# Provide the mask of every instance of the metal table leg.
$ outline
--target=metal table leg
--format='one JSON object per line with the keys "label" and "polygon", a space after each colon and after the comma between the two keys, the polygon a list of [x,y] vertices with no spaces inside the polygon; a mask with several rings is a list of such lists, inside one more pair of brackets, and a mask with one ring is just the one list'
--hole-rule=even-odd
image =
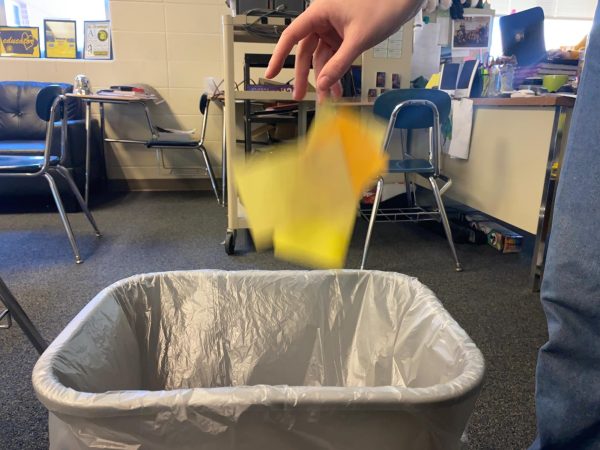
{"label": "metal table leg", "polygon": [[308,102],[301,101],[298,105],[298,136],[302,136],[306,135],[307,130],[308,126],[307,114],[308,110]]}
{"label": "metal table leg", "polygon": [[85,103],[85,120],[86,140],[85,181],[85,188],[84,197],[86,205],[88,205],[89,199],[90,172],[91,146],[91,102],[87,101]]}
{"label": "metal table leg", "polygon": [[104,147],[105,131],[105,112],[104,103],[99,103],[100,117],[100,130],[101,134],[102,144]]}
{"label": "metal table leg", "polygon": [[248,156],[252,151],[252,124],[251,119],[252,109],[252,105],[250,101],[244,101],[244,126],[245,148],[245,152]]}
{"label": "metal table leg", "polygon": [[568,109],[564,107],[556,107],[552,138],[549,151],[548,162],[544,184],[537,231],[531,270],[531,279],[532,289],[535,293],[540,290],[545,264],[547,245],[551,230],[551,225],[556,189],[558,184],[560,171],[560,164],[562,160],[565,146],[563,141],[566,137],[567,115]]}

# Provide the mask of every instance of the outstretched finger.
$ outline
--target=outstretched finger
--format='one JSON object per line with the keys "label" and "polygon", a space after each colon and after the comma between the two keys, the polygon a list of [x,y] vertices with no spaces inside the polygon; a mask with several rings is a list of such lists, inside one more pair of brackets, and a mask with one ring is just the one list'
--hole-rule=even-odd
{"label": "outstretched finger", "polygon": [[[314,53],[313,60],[313,65],[315,73],[315,79],[318,80],[321,72],[324,67],[329,60],[332,56],[334,52],[332,48],[324,41],[320,39],[317,47]],[[317,96],[319,103],[329,97],[330,89],[322,90],[320,88],[317,82]]]}
{"label": "outstretched finger", "polygon": [[295,68],[295,75],[294,98],[295,100],[299,100],[303,99],[306,93],[308,81],[308,76],[310,71],[313,54],[315,51],[319,42],[319,38],[316,34],[312,34],[300,41],[296,55]]}
{"label": "outstretched finger", "polygon": [[342,85],[340,81],[337,81],[331,88],[331,94],[334,99],[339,99],[343,94],[343,89]]}
{"label": "outstretched finger", "polygon": [[303,39],[313,33],[314,29],[314,23],[315,19],[309,8],[291,23],[283,32],[274,50],[265,74],[266,78],[273,78],[280,72],[286,58],[290,53],[294,46]]}
{"label": "outstretched finger", "polygon": [[328,91],[333,88],[336,82],[338,82],[351,66],[353,62],[361,52],[359,47],[350,39],[346,38],[342,43],[340,47],[327,62],[320,72],[317,82],[318,89],[324,91]]}

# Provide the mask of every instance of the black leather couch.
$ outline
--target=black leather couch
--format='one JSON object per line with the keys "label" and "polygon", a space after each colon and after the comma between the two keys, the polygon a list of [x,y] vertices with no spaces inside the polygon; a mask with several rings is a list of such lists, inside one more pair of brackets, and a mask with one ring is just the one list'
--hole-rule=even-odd
{"label": "black leather couch", "polygon": [[[47,85],[57,84],[63,87],[65,93],[72,91],[72,85],[63,83],[49,83],[25,81],[2,81],[0,85],[0,154],[35,154],[43,151],[47,124],[37,116],[35,107],[38,92]],[[86,137],[83,104],[77,99],[69,99],[66,110],[68,117],[67,150],[65,166],[71,173],[83,194],[85,175],[85,149]],[[12,201],[20,202],[24,196],[35,198],[37,202],[53,204],[47,182],[40,177],[28,178],[14,178],[0,178],[0,199],[6,204]],[[95,186],[105,179],[104,157],[101,150],[98,124],[94,121],[92,125],[92,151],[91,178]],[[66,207],[71,210],[76,209],[76,200],[60,176],[56,180]],[[56,123],[52,146],[52,154],[60,155],[60,124]]]}

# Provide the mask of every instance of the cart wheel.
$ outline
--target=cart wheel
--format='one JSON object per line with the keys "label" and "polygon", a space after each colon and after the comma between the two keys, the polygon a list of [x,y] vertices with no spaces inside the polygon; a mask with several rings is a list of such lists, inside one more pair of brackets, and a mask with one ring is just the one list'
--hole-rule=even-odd
{"label": "cart wheel", "polygon": [[226,253],[228,255],[233,255],[235,252],[236,231],[231,231],[229,230],[226,232],[226,236],[224,244]]}

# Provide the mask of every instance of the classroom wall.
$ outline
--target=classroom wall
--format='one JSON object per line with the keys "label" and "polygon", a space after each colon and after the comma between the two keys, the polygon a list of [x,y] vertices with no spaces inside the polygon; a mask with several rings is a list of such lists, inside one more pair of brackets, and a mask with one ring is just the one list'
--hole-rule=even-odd
{"label": "classroom wall", "polygon": [[[166,101],[163,105],[151,107],[154,120],[159,126],[200,131],[202,118],[198,110],[198,100],[204,89],[204,77],[222,78],[221,16],[228,11],[223,0],[110,0],[110,8],[113,31],[114,61],[0,59],[0,80],[27,80],[57,82],[71,82],[77,74],[83,73],[89,77],[94,90],[116,84],[143,83],[153,86]],[[111,179],[143,180],[191,178],[206,178],[200,156],[188,150],[171,150],[163,154],[141,146],[118,144],[106,144],[106,157],[108,174]],[[108,137],[136,137],[145,136],[143,116],[132,108],[118,110],[107,105]],[[222,116],[220,109],[214,104],[209,113],[207,146],[216,172],[220,173]]]}

